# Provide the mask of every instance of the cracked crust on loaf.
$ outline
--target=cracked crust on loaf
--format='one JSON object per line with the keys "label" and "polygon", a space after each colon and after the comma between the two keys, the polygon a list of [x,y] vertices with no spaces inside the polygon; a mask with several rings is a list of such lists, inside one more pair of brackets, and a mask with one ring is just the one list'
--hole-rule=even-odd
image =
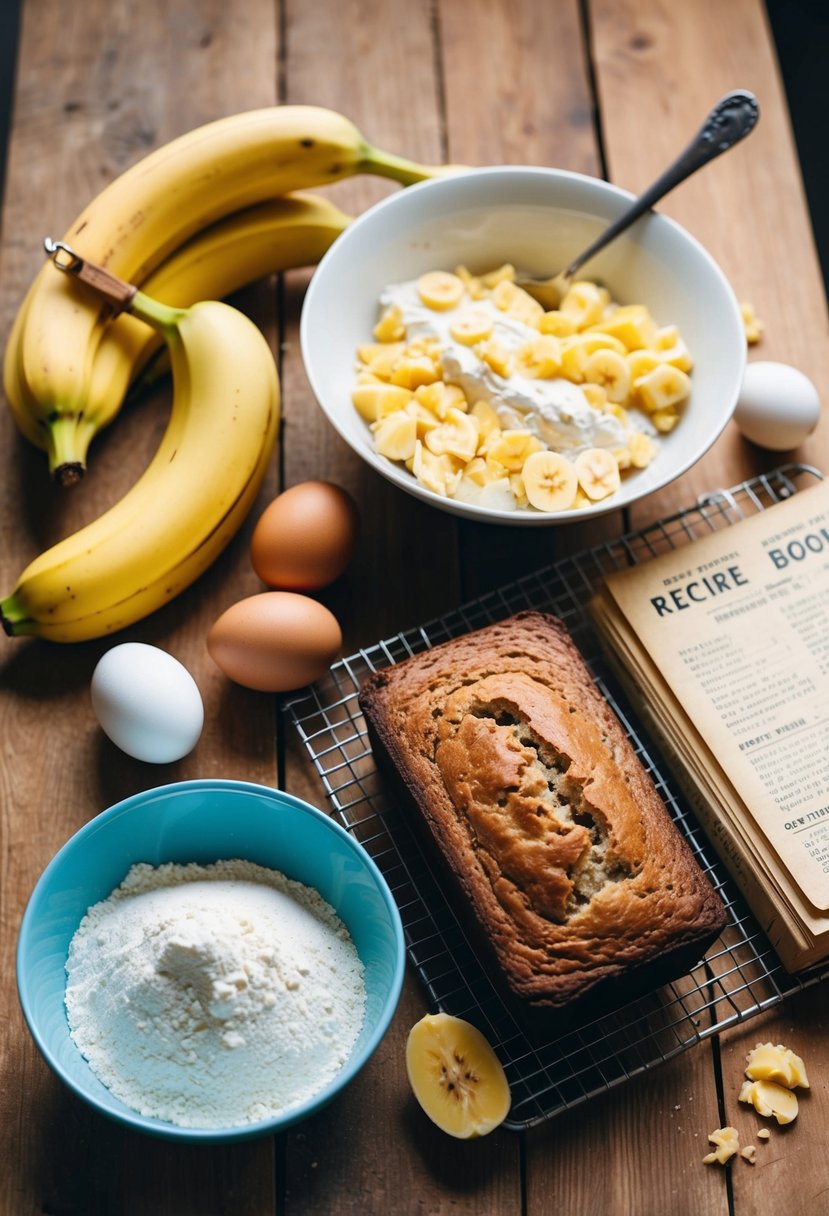
{"label": "cracked crust on loaf", "polygon": [[462,901],[492,952],[509,990],[529,1006],[563,1006],[612,980],[653,975],[654,987],[693,965],[726,924],[723,906],[676,828],[613,711],[600,692],[561,621],[544,613],[526,612],[438,646],[368,677],[359,696],[375,754],[407,807],[420,818],[462,896]]}

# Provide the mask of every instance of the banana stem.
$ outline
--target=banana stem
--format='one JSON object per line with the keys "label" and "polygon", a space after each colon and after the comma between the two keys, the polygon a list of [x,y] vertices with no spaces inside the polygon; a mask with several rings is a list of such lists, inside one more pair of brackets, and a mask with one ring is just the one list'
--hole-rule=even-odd
{"label": "banana stem", "polygon": [[0,623],[6,635],[10,637],[15,636],[25,631],[25,624],[28,619],[26,609],[18,600],[16,593],[12,593],[0,603]]}
{"label": "banana stem", "polygon": [[47,430],[47,451],[50,471],[55,482],[62,487],[67,487],[75,484],[83,478],[85,471],[83,458],[95,429],[94,425],[85,421],[82,412],[59,415],[50,420]]}
{"label": "banana stem", "polygon": [[188,310],[164,304],[144,294],[141,290],[136,290],[127,309],[132,314],[149,324],[165,336],[177,328],[179,322]]}
{"label": "banana stem", "polygon": [[360,167],[361,171],[392,179],[405,186],[432,179],[444,174],[448,167],[423,165],[395,155],[368,144]]}

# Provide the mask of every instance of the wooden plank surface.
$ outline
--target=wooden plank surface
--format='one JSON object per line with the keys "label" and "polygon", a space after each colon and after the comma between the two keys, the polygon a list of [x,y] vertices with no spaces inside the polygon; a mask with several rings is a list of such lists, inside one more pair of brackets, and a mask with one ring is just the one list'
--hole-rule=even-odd
{"label": "wooden plank surface", "polygon": [[[322,805],[321,783],[271,699],[226,684],[204,652],[204,633],[220,610],[258,587],[246,555],[255,510],[238,538],[201,583],[130,633],[176,653],[195,675],[205,699],[207,727],[196,754],[175,765],[152,768],[121,756],[98,732],[88,706],[88,679],[105,643],[66,648],[11,642],[0,662],[0,918],[0,1155],[0,1216],[142,1213],[183,1216],[409,1212],[623,1216],[754,1216],[778,1208],[808,1216],[828,1210],[822,1133],[827,1116],[826,996],[819,988],[721,1036],[722,1045],[707,1043],[523,1136],[501,1131],[476,1144],[460,1144],[436,1132],[411,1098],[402,1060],[406,1034],[428,1003],[411,974],[390,1032],[358,1080],[321,1114],[275,1140],[192,1151],[130,1134],[89,1111],[48,1072],[24,1028],[11,979],[19,920],[35,879],[62,842],[97,810],[138,789],[187,776],[228,776],[274,783]],[[345,113],[378,145],[425,162],[548,164],[609,177],[632,191],[644,187],[691,134],[716,96],[737,85],[756,91],[764,114],[751,140],[681,187],[660,207],[686,225],[717,257],[741,298],[751,299],[767,325],[764,342],[751,356],[788,361],[827,383],[826,308],[781,87],[761,0],[675,4],[662,0],[479,0],[474,9],[462,0],[283,0],[145,2],[25,0],[0,263],[0,341],[4,341],[24,288],[40,264],[40,237],[63,228],[94,192],[146,151],[213,117],[273,102],[326,104]],[[279,352],[284,408],[280,450],[259,506],[280,488],[314,476],[338,482],[353,492],[363,517],[360,547],[347,575],[322,596],[342,621],[346,652],[436,615],[554,557],[685,504],[701,492],[779,462],[742,441],[732,424],[699,467],[625,518],[611,515],[588,528],[534,530],[477,528],[423,506],[368,471],[334,434],[313,401],[299,354],[298,321],[308,271],[241,292],[235,301],[262,326]],[[48,486],[43,457],[20,439],[6,411],[0,418],[0,576],[5,587],[39,548],[98,514],[133,482],[156,448],[170,404],[164,387],[128,410],[94,446],[87,482],[69,494]],[[757,1166],[703,1167],[707,1133],[727,1117],[748,1136],[759,1121],[735,1099],[745,1051],[763,1036],[802,1050],[814,1081],[797,1124],[758,1148]],[[355,214],[397,186],[362,177],[330,189],[338,204]],[[826,421],[797,456],[829,467]]]}

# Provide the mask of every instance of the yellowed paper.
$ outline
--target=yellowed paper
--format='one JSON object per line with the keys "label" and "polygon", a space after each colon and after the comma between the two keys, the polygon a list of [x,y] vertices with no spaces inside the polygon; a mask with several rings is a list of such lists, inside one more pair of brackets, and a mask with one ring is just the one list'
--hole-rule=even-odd
{"label": "yellowed paper", "polygon": [[793,880],[816,910],[829,910],[829,482],[823,482],[759,514],[607,579],[607,588]]}

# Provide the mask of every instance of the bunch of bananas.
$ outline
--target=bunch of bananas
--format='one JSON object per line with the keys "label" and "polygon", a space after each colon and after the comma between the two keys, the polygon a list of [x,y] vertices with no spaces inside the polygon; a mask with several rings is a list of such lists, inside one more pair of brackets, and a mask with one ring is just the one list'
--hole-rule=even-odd
{"label": "bunch of bananas", "polygon": [[13,593],[0,602],[0,619],[8,634],[32,634],[64,642],[98,637],[133,623],[178,594],[211,563],[245,518],[265,473],[278,428],[279,392],[273,358],[260,332],[240,313],[216,301],[263,275],[316,262],[350,220],[331,201],[303,192],[361,172],[384,176],[406,185],[440,172],[372,147],[346,117],[314,106],[280,106],[227,117],[192,131],[152,153],[112,182],[72,224],[62,240],[83,260],[140,289],[117,317],[104,297],[47,261],[33,282],[16,316],[3,361],[5,394],[20,431],[47,454],[52,476],[66,486],[83,477],[90,442],[117,414],[134,379],[161,344],[167,344],[173,376],[173,411],[157,457],[128,494],[98,520],[41,555],[24,570]]}

